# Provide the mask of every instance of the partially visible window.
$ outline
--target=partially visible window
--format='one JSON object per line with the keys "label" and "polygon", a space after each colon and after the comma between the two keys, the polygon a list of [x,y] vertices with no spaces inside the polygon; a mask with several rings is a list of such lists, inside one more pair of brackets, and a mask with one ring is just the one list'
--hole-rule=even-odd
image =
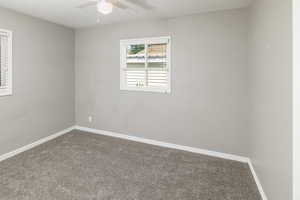
{"label": "partially visible window", "polygon": [[12,33],[11,31],[3,30],[0,29],[0,96],[9,95],[13,94],[12,93]]}
{"label": "partially visible window", "polygon": [[169,93],[171,88],[170,85],[170,54],[170,37],[161,37],[157,38],[134,39],[130,40],[121,40],[120,45],[121,52],[120,83],[121,90],[134,90],[141,91],[162,92]]}

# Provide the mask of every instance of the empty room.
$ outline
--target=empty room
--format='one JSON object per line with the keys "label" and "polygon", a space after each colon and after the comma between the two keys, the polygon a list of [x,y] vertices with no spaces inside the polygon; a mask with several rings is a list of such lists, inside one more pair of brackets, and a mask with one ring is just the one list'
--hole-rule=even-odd
{"label": "empty room", "polygon": [[295,176],[300,158],[292,150],[300,146],[300,140],[296,145],[296,114],[300,112],[293,109],[300,100],[300,79],[293,74],[296,56],[293,50],[293,28],[293,0],[61,0],[0,0],[0,200],[293,200],[300,200],[296,196],[297,189]]}

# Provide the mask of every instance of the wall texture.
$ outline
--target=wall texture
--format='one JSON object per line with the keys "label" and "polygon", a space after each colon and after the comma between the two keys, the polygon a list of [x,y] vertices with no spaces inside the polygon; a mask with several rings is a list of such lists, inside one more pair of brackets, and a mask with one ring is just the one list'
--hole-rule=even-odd
{"label": "wall texture", "polygon": [[[248,142],[246,133],[248,104],[246,73],[248,17],[246,10],[241,9],[213,13],[209,13],[166,20],[134,22],[125,24],[105,25],[94,28],[77,30],[76,35],[76,119],[78,125],[118,132],[135,136],[229,153],[247,155],[247,150],[246,146]],[[145,92],[119,91],[119,43],[120,39],[160,36],[168,36],[172,36],[172,89],[171,94],[166,94]],[[90,114],[93,118],[93,123],[87,122]]]}
{"label": "wall texture", "polygon": [[270,200],[292,200],[292,0],[256,0],[251,8],[249,40],[249,59],[250,63],[249,68],[251,95],[251,122],[250,126],[252,129],[250,137],[250,156],[253,161],[255,169],[261,181],[267,195]]}
{"label": "wall texture", "polygon": [[8,29],[13,31],[13,96],[0,97],[0,133],[1,137],[0,144],[0,155],[33,142],[75,124],[74,123],[74,42],[74,31],[70,29],[37,19],[16,13],[0,7],[0,29]]}
{"label": "wall texture", "polygon": [[[255,0],[251,8],[208,13],[171,19],[135,22],[124,24],[105,25],[76,31],[76,39],[73,30],[57,25],[0,8],[0,28],[12,30],[14,34],[13,43],[13,96],[0,97],[0,155],[73,125],[75,121],[79,125],[118,132],[135,136],[251,157],[267,196],[272,200],[292,199],[292,5],[291,0]],[[172,89],[171,94],[125,91],[119,91],[119,39],[151,37],[156,36],[172,36]],[[88,115],[93,117],[92,123],[88,123]]]}

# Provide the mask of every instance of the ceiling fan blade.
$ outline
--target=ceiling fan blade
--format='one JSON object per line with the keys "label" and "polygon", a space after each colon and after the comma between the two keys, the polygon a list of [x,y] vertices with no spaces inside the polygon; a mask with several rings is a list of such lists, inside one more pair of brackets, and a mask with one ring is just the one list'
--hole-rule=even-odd
{"label": "ceiling fan blade", "polygon": [[124,0],[132,4],[134,4],[146,10],[151,10],[155,8],[149,4],[144,0]]}
{"label": "ceiling fan blade", "polygon": [[127,9],[128,7],[128,6],[124,4],[119,1],[113,0],[107,0],[107,2],[111,3],[113,6],[121,9]]}
{"label": "ceiling fan blade", "polygon": [[85,8],[90,6],[94,6],[97,5],[98,1],[96,0],[91,0],[78,6],[76,7],[79,8]]}

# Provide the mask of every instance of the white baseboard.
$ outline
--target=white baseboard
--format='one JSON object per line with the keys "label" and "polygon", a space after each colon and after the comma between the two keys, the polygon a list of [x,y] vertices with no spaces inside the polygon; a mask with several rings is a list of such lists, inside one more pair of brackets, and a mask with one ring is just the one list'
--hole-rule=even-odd
{"label": "white baseboard", "polygon": [[5,154],[0,156],[0,162],[23,152],[33,148],[39,145],[47,142],[67,133],[75,129],[91,133],[119,138],[138,142],[169,148],[181,150],[196,153],[207,155],[220,158],[237,161],[239,162],[248,163],[249,166],[263,200],[268,200],[263,190],[262,186],[254,169],[250,159],[246,157],[229,154],[223,153],[202,149],[191,147],[180,145],[169,143],[148,139],[132,136],[122,134],[109,131],[95,129],[79,126],[73,126],[59,132],[49,136],[41,139],[31,144],[27,145]]}
{"label": "white baseboard", "polygon": [[230,154],[217,152],[208,150],[191,147],[175,144],[148,139],[127,135],[122,134],[109,131],[107,131],[95,129],[84,127],[79,126],[75,126],[75,128],[79,130],[97,134],[109,136],[139,142],[168,148],[177,149],[190,152],[208,155],[210,156],[217,157],[225,159],[237,161],[245,163],[248,163],[249,159],[250,158]]}
{"label": "white baseboard", "polygon": [[102,135],[114,137],[129,140],[153,145],[158,146],[175,149],[191,152],[196,153],[207,155],[220,158],[246,163],[248,164],[254,179],[262,198],[262,200],[267,200],[267,198],[264,192],[261,184],[256,174],[250,159],[246,157],[240,156],[224,153],[217,152],[208,150],[191,147],[180,145],[169,143],[148,139],[132,136],[113,132],[95,129],[79,126],[75,126],[75,129],[86,132]]}
{"label": "white baseboard", "polygon": [[251,160],[249,158],[249,160],[248,164],[250,169],[255,181],[257,186],[262,198],[262,200],[268,200],[266,195],[261,184],[252,164]]}
{"label": "white baseboard", "polygon": [[16,155],[33,148],[39,145],[54,139],[71,131],[75,129],[75,126],[71,126],[73,127],[70,127],[54,134],[47,137],[41,139],[28,145],[22,147],[8,153],[1,155],[0,156],[0,162]]}

